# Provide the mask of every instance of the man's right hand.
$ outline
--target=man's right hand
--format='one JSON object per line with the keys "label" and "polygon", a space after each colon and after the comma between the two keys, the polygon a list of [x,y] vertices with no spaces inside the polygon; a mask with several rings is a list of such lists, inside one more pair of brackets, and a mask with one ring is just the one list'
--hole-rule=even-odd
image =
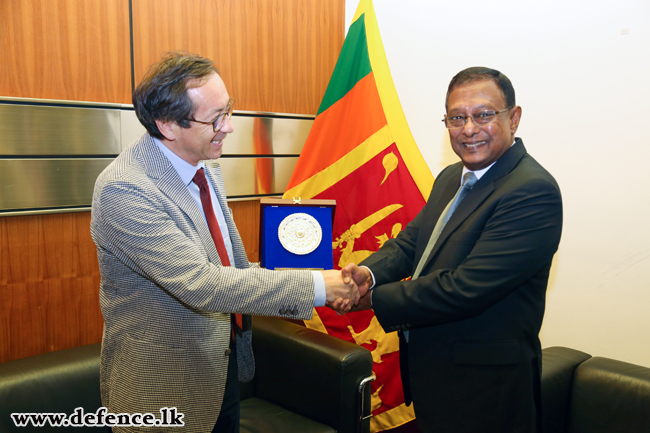
{"label": "man's right hand", "polygon": [[[330,306],[335,302],[340,299],[348,301],[343,303],[343,308],[339,308],[336,310],[340,313],[346,313],[352,305],[356,305],[362,295],[359,291],[358,287],[354,281],[350,279],[346,282],[344,280],[341,271],[335,270],[328,270],[326,271],[321,271],[324,278],[326,291],[326,301],[328,306]],[[337,305],[342,304],[339,301]]]}
{"label": "man's right hand", "polygon": [[373,285],[374,283],[372,276],[368,268],[364,267],[360,267],[353,263],[348,263],[341,271],[344,281],[348,281],[353,280],[358,286],[362,296],[364,296]]}

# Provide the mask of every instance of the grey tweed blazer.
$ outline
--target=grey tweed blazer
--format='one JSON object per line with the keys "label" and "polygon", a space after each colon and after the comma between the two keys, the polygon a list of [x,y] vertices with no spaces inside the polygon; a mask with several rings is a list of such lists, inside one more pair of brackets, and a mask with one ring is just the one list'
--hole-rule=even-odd
{"label": "grey tweed blazer", "polygon": [[[292,318],[310,318],[314,304],[314,282],[309,271],[275,272],[251,266],[226,202],[219,164],[207,164],[206,174],[217,192],[230,233],[235,262],[231,268],[222,266],[206,222],[194,200],[174,168],[149,135],[145,134],[117,157],[97,179],[92,202],[91,233],[97,248],[101,276],[100,303],[105,322],[101,358],[101,393],[103,405],[112,413],[151,413],[160,418],[160,408],[174,407],[184,415],[185,428],[169,431],[210,432],[215,423],[222,403],[228,362],[227,350],[230,336],[230,313],[281,316]],[[249,329],[237,343],[240,379],[252,379],[254,367]],[[141,431],[134,427],[112,429],[116,431]]]}

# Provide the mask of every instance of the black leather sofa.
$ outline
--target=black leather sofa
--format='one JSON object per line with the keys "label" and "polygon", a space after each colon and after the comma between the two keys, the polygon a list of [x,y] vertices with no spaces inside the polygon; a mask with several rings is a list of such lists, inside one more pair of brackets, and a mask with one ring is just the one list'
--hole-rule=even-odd
{"label": "black leather sofa", "polygon": [[[372,378],[372,357],[369,351],[356,345],[280,319],[256,317],[254,321],[253,346],[256,357],[256,377],[250,384],[242,384],[241,433],[269,432],[288,433],[294,432],[309,433],[343,432],[352,433],[369,430],[369,419],[362,421],[363,415],[370,412],[370,382]],[[48,425],[41,428],[16,428],[10,413],[56,413],[73,414],[76,408],[82,407],[85,413],[96,413],[101,406],[99,386],[99,366],[100,344],[94,344],[11,361],[0,364],[0,432],[21,431],[79,431],[79,428],[55,428]],[[108,431],[105,427],[94,430]]]}
{"label": "black leather sofa", "polygon": [[551,347],[543,350],[542,384],[544,433],[650,433],[650,368],[601,357],[595,357],[580,351],[562,347]]}
{"label": "black leather sofa", "polygon": [[[368,383],[372,370],[372,357],[368,351],[355,345],[283,320],[259,317],[254,320],[254,348],[257,360],[257,373],[254,382],[242,385],[242,433],[267,432],[348,432],[369,431],[369,420],[361,421],[360,397],[364,397],[364,414],[369,412],[369,386],[362,387],[362,383]],[[543,350],[542,382],[544,433],[650,433],[650,368],[601,357],[593,357],[586,353],[563,347],[552,347]],[[0,365],[0,432],[23,431],[67,431],[62,428],[45,427],[28,429],[15,427],[9,414],[16,412],[72,414],[77,407],[82,407],[85,413],[95,413],[101,405],[99,390],[99,344],[95,344],[7,362]]]}

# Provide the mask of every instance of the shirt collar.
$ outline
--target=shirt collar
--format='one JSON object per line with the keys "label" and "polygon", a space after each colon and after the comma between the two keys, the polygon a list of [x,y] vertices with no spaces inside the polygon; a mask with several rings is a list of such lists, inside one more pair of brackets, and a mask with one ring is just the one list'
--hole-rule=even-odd
{"label": "shirt collar", "polygon": [[154,141],[161,151],[169,160],[179,175],[186,186],[190,184],[198,169],[204,167],[204,163],[202,161],[196,166],[194,166],[184,160],[177,155],[170,149],[162,143],[159,139],[152,137]]}

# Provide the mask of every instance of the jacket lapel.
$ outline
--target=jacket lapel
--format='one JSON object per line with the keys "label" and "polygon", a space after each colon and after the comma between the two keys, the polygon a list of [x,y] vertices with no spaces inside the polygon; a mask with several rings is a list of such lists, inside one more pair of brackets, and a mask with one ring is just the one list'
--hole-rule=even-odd
{"label": "jacket lapel", "polygon": [[146,173],[163,194],[164,194],[180,208],[185,213],[196,229],[211,262],[216,263],[221,263],[213,240],[210,233],[209,228],[194,199],[183,182],[171,163],[160,150],[151,137],[147,133],[141,140],[140,144],[142,149],[141,156],[144,163]]}
{"label": "jacket lapel", "polygon": [[[436,242],[424,266],[424,270],[430,263],[432,258],[436,256],[439,250],[452,233],[454,233],[458,228],[495,190],[495,182],[507,174],[518,164],[522,157],[526,154],[526,150],[521,139],[517,138],[514,145],[489,169],[466,195],[460,203],[448,221]],[[444,195],[445,197],[453,190],[452,197],[460,185],[460,178],[462,171],[462,165],[460,165],[460,170],[452,175],[450,185],[446,186]],[[444,203],[443,209],[451,199],[450,198],[442,203]],[[442,209],[437,215],[441,215]],[[430,234],[432,230],[427,231]]]}
{"label": "jacket lapel", "polygon": [[460,178],[462,171],[462,163],[457,163],[443,170],[436,179],[423,213],[424,217],[419,232],[413,270],[414,272],[428,243],[437,221],[447,205],[453,198],[460,184]]}

